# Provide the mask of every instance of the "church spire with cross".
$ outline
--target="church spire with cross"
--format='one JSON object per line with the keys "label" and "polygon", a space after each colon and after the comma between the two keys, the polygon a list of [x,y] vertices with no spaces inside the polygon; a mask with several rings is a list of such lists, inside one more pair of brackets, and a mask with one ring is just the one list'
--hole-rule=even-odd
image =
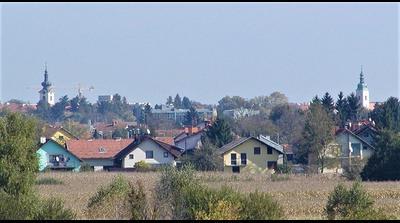
{"label": "church spire with cross", "polygon": [[359,101],[360,105],[368,109],[369,107],[369,91],[365,82],[364,77],[363,66],[361,66],[360,78],[360,82],[358,83],[356,91],[356,95]]}
{"label": "church spire with cross", "polygon": [[54,95],[55,93],[51,83],[49,80],[48,75],[47,67],[47,63],[45,63],[44,80],[41,84],[42,85],[42,89],[39,91],[40,95],[40,101],[44,101],[48,103],[51,106],[55,104],[55,99]]}

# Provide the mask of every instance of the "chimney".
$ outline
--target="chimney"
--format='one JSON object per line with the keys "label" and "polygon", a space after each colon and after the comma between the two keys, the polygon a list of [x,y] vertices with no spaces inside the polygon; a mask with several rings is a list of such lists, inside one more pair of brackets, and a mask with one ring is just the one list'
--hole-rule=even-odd
{"label": "chimney", "polygon": [[188,133],[190,134],[194,134],[198,132],[198,128],[196,127],[190,126],[188,129]]}

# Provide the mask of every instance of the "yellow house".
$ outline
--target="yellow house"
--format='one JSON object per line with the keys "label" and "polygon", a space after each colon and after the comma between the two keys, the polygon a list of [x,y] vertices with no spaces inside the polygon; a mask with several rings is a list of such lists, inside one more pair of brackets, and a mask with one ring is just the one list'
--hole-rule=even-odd
{"label": "yellow house", "polygon": [[61,145],[64,146],[65,142],[71,139],[79,139],[71,133],[65,129],[61,127],[57,127],[50,125],[45,125],[43,129],[43,134],[46,139],[51,139],[55,141]]}
{"label": "yellow house", "polygon": [[271,171],[276,168],[278,164],[283,164],[283,147],[275,142],[266,137],[260,135],[259,137],[255,137],[241,138],[230,143],[220,148],[219,153],[223,157],[224,167],[224,172],[232,172],[236,173],[243,172],[264,172]]}

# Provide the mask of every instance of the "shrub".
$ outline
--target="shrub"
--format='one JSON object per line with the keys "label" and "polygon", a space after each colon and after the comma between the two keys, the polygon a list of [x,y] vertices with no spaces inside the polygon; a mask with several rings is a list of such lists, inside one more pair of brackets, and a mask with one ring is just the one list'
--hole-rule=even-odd
{"label": "shrub", "polygon": [[89,216],[93,218],[108,218],[113,215],[117,219],[126,218],[129,214],[126,205],[126,195],[129,190],[129,184],[123,177],[119,175],[113,179],[113,180],[109,185],[105,186],[101,186],[94,196],[90,197],[87,207]]}
{"label": "shrub", "polygon": [[131,214],[131,219],[134,220],[146,220],[147,216],[146,214],[147,202],[146,195],[144,191],[143,186],[141,181],[137,181],[137,189],[133,184],[129,184],[130,186],[130,190],[128,195],[128,199],[127,201],[129,205],[129,209]]}
{"label": "shrub", "polygon": [[136,163],[135,162],[134,168],[139,171],[147,171],[151,170],[151,168],[150,164],[146,163],[146,162],[142,160],[140,161]]}
{"label": "shrub", "polygon": [[355,182],[349,190],[346,189],[342,183],[336,186],[333,192],[329,195],[327,204],[325,209],[328,219],[332,220],[335,219],[352,219],[357,220],[378,219],[384,219],[388,217],[377,213],[372,207],[374,202],[368,194],[364,190],[359,182]]}
{"label": "shrub", "polygon": [[238,213],[240,208],[238,204],[234,204],[228,201],[222,200],[220,200],[215,203],[209,202],[208,205],[209,212],[208,213],[204,211],[197,211],[195,214],[195,219],[198,220],[239,220],[240,217]]}
{"label": "shrub", "polygon": [[26,194],[23,196],[14,196],[7,193],[0,189],[0,220],[29,220],[33,219],[35,215],[38,208],[38,199],[35,195],[31,194]]}
{"label": "shrub", "polygon": [[58,185],[63,184],[63,181],[56,179],[48,177],[45,178],[37,179],[35,183],[37,184],[35,185]]}
{"label": "shrub", "polygon": [[242,208],[240,212],[240,216],[242,220],[274,220],[283,218],[283,213],[282,209],[279,204],[272,199],[272,197],[267,194],[257,192],[251,193],[247,196],[244,196],[242,203],[241,201]]}
{"label": "shrub", "polygon": [[64,208],[64,203],[62,200],[55,198],[51,198],[41,202],[38,212],[35,217],[34,219],[37,220],[71,220],[75,219],[76,216],[74,212],[70,209],[68,209]]}
{"label": "shrub", "polygon": [[277,165],[276,173],[281,174],[290,174],[291,172],[291,167],[288,165],[281,164]]}
{"label": "shrub", "polygon": [[87,163],[83,163],[85,164],[82,164],[80,168],[80,172],[91,172],[95,170]]}

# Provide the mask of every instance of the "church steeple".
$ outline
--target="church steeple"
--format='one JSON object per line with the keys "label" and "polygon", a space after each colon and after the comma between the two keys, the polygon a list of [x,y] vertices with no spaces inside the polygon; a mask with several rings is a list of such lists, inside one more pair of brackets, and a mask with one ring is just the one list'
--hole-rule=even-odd
{"label": "church steeple", "polygon": [[55,104],[54,91],[54,90],[50,81],[49,82],[47,67],[47,63],[45,63],[44,80],[41,84],[42,85],[42,89],[39,91],[40,95],[40,100],[42,101],[46,101],[51,106]]}
{"label": "church steeple", "polygon": [[363,68],[361,65],[360,80],[357,86],[356,93],[357,96],[360,104],[361,105],[366,108],[368,109],[369,107],[369,91],[365,82],[364,77]]}

